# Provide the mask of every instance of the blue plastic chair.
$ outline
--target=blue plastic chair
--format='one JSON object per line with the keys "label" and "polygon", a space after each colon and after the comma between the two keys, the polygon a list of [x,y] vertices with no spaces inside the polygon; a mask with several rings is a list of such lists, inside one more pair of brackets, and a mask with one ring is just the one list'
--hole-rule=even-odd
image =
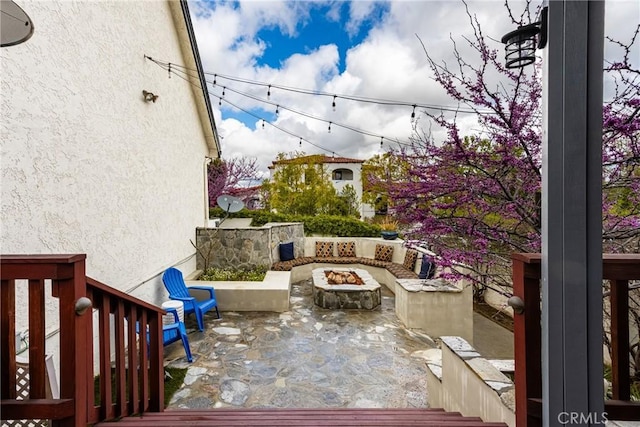
{"label": "blue plastic chair", "polygon": [[[162,279],[165,286],[169,294],[169,298],[173,300],[178,300],[184,302],[184,310],[185,314],[195,313],[200,331],[204,331],[204,314],[213,308],[215,308],[218,320],[220,316],[217,305],[214,288],[209,286],[196,286],[186,287],[182,273],[178,270],[174,268],[169,268],[164,273]],[[198,300],[190,294],[189,290],[195,290],[208,291],[209,295],[208,299]]]}
{"label": "blue plastic chair", "polygon": [[167,308],[166,310],[168,314],[173,314],[175,321],[175,323],[163,325],[163,347],[179,340],[182,340],[183,347],[184,347],[188,362],[192,362],[192,356],[184,323],[179,321],[179,317],[176,309],[172,308]]}
{"label": "blue plastic chair", "polygon": [[[163,347],[181,339],[184,347],[188,362],[192,362],[193,360],[184,323],[179,320],[179,317],[176,309],[172,308],[166,308],[165,311],[169,314],[173,314],[175,322],[170,324],[163,325]],[[146,339],[148,344],[150,340],[150,334],[147,327]],[[140,333],[139,323],[136,321],[136,332]]]}

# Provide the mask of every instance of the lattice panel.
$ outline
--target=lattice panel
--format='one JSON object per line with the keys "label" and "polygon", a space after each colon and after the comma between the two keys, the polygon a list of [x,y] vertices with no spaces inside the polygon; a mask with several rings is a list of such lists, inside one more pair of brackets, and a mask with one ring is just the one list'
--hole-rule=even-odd
{"label": "lattice panel", "polygon": [[[29,379],[28,364],[23,364],[17,361],[16,378],[16,396],[18,400],[24,400],[29,398]],[[46,427],[50,426],[49,420],[2,420],[2,427]]]}

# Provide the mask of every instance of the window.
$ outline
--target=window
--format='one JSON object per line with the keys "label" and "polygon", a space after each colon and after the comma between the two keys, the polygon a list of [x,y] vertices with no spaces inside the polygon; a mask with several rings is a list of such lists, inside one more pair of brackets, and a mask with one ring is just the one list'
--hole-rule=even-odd
{"label": "window", "polygon": [[353,180],[353,171],[352,171],[348,169],[337,169],[333,171],[332,175],[332,179],[335,180]]}

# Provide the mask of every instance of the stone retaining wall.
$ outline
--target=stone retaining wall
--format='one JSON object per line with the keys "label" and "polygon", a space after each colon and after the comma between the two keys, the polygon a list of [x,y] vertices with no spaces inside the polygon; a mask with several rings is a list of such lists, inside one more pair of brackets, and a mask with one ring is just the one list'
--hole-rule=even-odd
{"label": "stone retaining wall", "polygon": [[270,266],[279,259],[278,244],[293,241],[297,256],[302,256],[304,248],[304,231],[302,223],[268,223],[261,227],[221,228],[196,228],[196,245],[198,251],[196,268],[203,271],[207,267],[251,269],[261,266]]}

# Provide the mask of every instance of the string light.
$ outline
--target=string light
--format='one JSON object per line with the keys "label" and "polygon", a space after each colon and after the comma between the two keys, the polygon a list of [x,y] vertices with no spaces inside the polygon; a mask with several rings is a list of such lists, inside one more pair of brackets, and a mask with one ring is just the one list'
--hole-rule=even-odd
{"label": "string light", "polygon": [[275,113],[277,117],[279,114],[279,105],[277,105],[276,108]]}
{"label": "string light", "polygon": [[223,86],[222,96],[224,97],[225,95],[226,87]]}
{"label": "string light", "polygon": [[[366,136],[375,136],[377,135],[342,124],[329,121],[328,129],[328,133],[331,133],[331,128],[333,124],[348,129]],[[202,89],[201,87],[189,80],[190,74],[178,69],[172,68],[172,71],[180,78],[186,81],[192,85]],[[225,99],[228,104],[262,121],[262,128],[265,129],[265,119],[256,115],[250,111],[246,110],[235,104]],[[299,144],[302,138],[295,134],[270,122],[269,124],[279,130],[292,136],[299,138]],[[283,107],[284,108],[295,113],[317,120],[327,122],[327,121],[310,115],[303,112],[300,112],[289,108]],[[260,99],[238,91],[232,88],[228,88],[224,85],[223,90],[228,89],[235,93],[260,101]],[[311,145],[329,153],[338,154],[310,141],[306,141]],[[145,56],[145,58],[149,59],[162,68],[165,68],[161,62],[154,60],[150,57]],[[222,106],[222,98],[212,93],[209,94],[219,98],[219,105]],[[399,145],[412,145],[398,140],[395,142]],[[385,137],[381,137],[381,146],[382,144],[382,139]],[[277,109],[279,109],[280,105],[277,105]],[[331,95],[336,97],[339,95]],[[179,73],[185,74],[184,76]]]}
{"label": "string light", "polygon": [[384,137],[382,135],[381,137],[380,144],[381,148],[383,145],[383,141]]}
{"label": "string light", "polygon": [[333,97],[332,108],[335,113],[336,110],[336,97],[338,96],[334,95]]}
{"label": "string light", "polygon": [[214,74],[213,86],[215,87],[217,83],[217,74]]}
{"label": "string light", "polygon": [[300,148],[302,145],[302,139],[300,136],[299,144]]}
{"label": "string light", "polygon": [[417,106],[415,103],[413,106],[413,110],[411,115],[411,119],[415,119],[415,110]]}
{"label": "string light", "polygon": [[[397,106],[420,107],[426,109],[445,111],[449,111],[457,113],[465,113],[483,115],[494,115],[499,113],[489,110],[480,110],[471,108],[467,109],[449,106],[433,104],[423,104],[411,103],[403,101],[373,98],[337,94],[308,89],[269,84],[263,82],[239,78],[237,77],[210,72],[205,71],[204,74],[210,75],[234,81],[259,86],[268,86],[267,99],[271,94],[271,88],[278,88],[287,91],[317,96],[322,96],[339,97],[344,99],[358,102],[371,103],[381,105]],[[147,56],[146,58],[164,68],[171,63],[157,60]],[[193,72],[197,72],[197,70],[175,64],[172,64],[174,73],[176,67]]]}

